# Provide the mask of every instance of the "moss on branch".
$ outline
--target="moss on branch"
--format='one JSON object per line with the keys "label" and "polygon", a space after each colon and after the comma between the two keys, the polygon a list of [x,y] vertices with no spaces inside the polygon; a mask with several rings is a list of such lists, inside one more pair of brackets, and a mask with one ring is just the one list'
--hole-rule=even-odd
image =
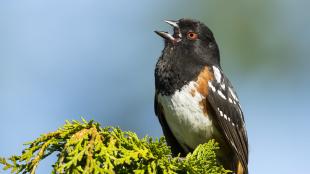
{"label": "moss on branch", "polygon": [[216,162],[216,152],[219,148],[218,144],[213,139],[205,144],[199,146],[192,154],[188,154],[184,159],[177,157],[172,157],[169,147],[167,146],[164,138],[157,139],[153,139],[147,136],[141,139],[134,133],[129,131],[123,131],[118,128],[109,127],[101,128],[99,123],[92,121],[87,122],[84,118],[82,122],[76,121],[66,121],[65,125],[57,130],[43,135],[31,142],[24,144],[26,146],[21,155],[17,156],[12,156],[8,158],[0,158],[0,165],[2,165],[4,170],[11,170],[12,173],[29,173],[34,174],[41,160],[54,153],[57,154],[57,160],[53,167],[52,173],[57,174],[107,173],[173,173],[206,173],[215,174],[230,173]]}

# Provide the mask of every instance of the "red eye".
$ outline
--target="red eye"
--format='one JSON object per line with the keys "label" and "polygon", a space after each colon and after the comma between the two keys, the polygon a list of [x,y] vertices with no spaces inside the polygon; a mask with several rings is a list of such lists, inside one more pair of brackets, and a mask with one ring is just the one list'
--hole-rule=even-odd
{"label": "red eye", "polygon": [[188,32],[187,34],[187,38],[191,40],[196,40],[198,38],[198,34],[193,32]]}

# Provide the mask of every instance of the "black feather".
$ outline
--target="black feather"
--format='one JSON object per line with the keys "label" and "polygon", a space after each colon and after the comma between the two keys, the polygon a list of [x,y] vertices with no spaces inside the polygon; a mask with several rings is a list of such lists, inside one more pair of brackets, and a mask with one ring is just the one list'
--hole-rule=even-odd
{"label": "black feather", "polygon": [[[247,174],[248,154],[248,140],[244,120],[243,113],[240,107],[238,100],[234,99],[234,96],[237,97],[232,86],[230,82],[221,71],[222,80],[219,84],[216,80],[212,80],[210,83],[216,90],[212,89],[209,85],[209,94],[207,98],[212,108],[215,112],[215,117],[214,115],[215,120],[224,134],[228,143],[229,143],[231,147],[235,153],[236,157],[242,164]],[[218,91],[222,91],[226,98],[226,100],[218,94]],[[221,88],[221,84],[225,84],[225,90]],[[229,88],[234,92],[234,95],[230,93]],[[225,120],[224,114],[228,117]],[[229,102],[229,98],[234,102]]]}

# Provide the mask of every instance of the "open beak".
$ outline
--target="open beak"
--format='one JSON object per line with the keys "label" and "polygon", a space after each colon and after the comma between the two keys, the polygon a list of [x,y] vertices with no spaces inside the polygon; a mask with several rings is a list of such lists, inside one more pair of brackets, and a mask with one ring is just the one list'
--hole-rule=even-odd
{"label": "open beak", "polygon": [[167,20],[165,20],[165,22],[172,26],[174,29],[174,33],[173,35],[168,33],[168,32],[160,31],[156,31],[154,32],[163,38],[167,41],[172,43],[176,43],[182,40],[181,39],[180,29],[177,21]]}

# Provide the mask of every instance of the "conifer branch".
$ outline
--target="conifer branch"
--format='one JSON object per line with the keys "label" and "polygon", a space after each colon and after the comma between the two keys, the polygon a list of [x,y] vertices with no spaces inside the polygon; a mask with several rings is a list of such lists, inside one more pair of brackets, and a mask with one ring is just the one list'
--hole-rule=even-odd
{"label": "conifer branch", "polygon": [[216,151],[220,148],[214,140],[210,140],[208,143],[198,146],[192,154],[188,154],[184,159],[177,157],[172,157],[169,147],[167,146],[164,138],[156,139],[155,140],[147,136],[141,139],[134,133],[129,131],[123,131],[118,128],[109,127],[101,128],[98,122],[91,121],[87,121],[83,119],[82,122],[76,121],[66,121],[64,126],[53,132],[41,135],[40,137],[33,141],[25,144],[26,147],[20,156],[12,156],[8,158],[0,158],[0,165],[2,165],[4,170],[11,170],[11,173],[26,173],[35,174],[37,168],[40,162],[45,158],[54,153],[57,154],[57,160],[53,167],[52,174],[59,174],[110,173],[135,173],[139,174],[148,173],[199,173],[220,174],[231,173],[216,162]]}

